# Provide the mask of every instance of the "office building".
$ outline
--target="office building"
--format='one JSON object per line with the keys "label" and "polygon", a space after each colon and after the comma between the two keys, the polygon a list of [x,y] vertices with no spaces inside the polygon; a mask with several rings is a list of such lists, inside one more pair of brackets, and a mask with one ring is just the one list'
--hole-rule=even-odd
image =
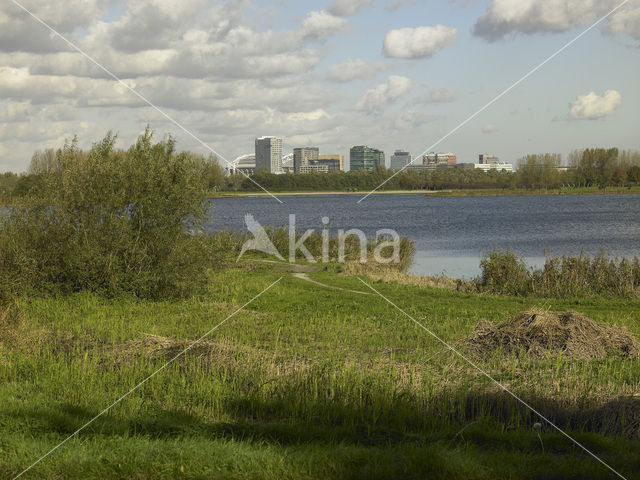
{"label": "office building", "polygon": [[316,163],[312,164],[302,165],[297,173],[328,173],[329,169],[329,166],[325,164],[319,164]]}
{"label": "office building", "polygon": [[479,164],[495,164],[500,163],[498,157],[494,155],[490,154],[479,154]]}
{"label": "office building", "polygon": [[400,150],[395,150],[394,154],[390,158],[390,169],[394,171],[401,170],[411,163],[412,159],[411,155],[408,151]]}
{"label": "office building", "polygon": [[267,168],[269,172],[277,174],[282,173],[282,139],[276,137],[266,136],[255,139],[255,155],[256,169],[263,167]]}
{"label": "office building", "polygon": [[350,170],[354,171],[361,170],[366,170],[373,171],[378,166],[385,166],[385,157],[383,151],[367,146],[353,146],[350,150]]}
{"label": "office building", "polygon": [[513,172],[513,165],[509,163],[503,163],[495,162],[497,163],[474,164],[474,168],[483,170],[484,171],[489,171],[493,170],[502,171]]}
{"label": "office building", "polygon": [[318,165],[326,165],[329,171],[344,171],[344,155],[333,154],[331,155],[319,155],[318,159],[316,163]]}
{"label": "office building", "polygon": [[431,152],[423,155],[423,164],[428,165],[455,165],[457,162],[457,155],[453,153],[449,152],[441,152],[439,153]]}
{"label": "office building", "polygon": [[302,167],[311,165],[315,164],[318,159],[319,155],[319,147],[305,147],[303,148],[293,148],[293,164],[295,173],[302,173]]}

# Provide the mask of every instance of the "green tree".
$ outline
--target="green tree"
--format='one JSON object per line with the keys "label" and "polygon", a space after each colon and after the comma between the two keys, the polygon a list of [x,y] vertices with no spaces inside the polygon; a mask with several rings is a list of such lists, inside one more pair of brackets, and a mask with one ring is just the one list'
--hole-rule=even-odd
{"label": "green tree", "polygon": [[43,188],[26,206],[13,208],[12,213],[0,223],[0,278],[0,284],[21,282],[23,287],[52,293],[88,290],[110,295],[128,292],[144,297],[157,298],[188,295],[205,286],[206,245],[202,236],[188,233],[198,231],[205,216],[206,178],[202,164],[194,160],[192,155],[175,152],[175,142],[171,137],[158,143],[152,143],[152,133],[148,128],[127,151],[115,151],[115,136],[109,134],[86,152],[79,150],[75,140],[55,153],[55,168],[40,169]]}

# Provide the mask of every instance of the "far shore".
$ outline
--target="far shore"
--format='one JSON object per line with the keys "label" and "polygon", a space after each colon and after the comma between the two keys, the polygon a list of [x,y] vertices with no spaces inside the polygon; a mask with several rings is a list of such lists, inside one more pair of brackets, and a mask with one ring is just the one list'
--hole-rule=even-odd
{"label": "far shore", "polygon": [[[278,196],[337,195],[354,195],[359,196],[370,195],[421,195],[455,197],[464,196],[496,196],[533,195],[596,194],[640,194],[640,185],[630,187],[610,187],[606,188],[590,187],[543,189],[523,189],[519,188],[505,189],[455,189],[433,190],[378,190],[373,193],[369,190],[363,191],[290,191],[284,192],[270,191],[271,194]],[[263,191],[255,191],[251,192],[211,192],[211,198],[234,197],[243,197],[264,196],[269,194]]]}

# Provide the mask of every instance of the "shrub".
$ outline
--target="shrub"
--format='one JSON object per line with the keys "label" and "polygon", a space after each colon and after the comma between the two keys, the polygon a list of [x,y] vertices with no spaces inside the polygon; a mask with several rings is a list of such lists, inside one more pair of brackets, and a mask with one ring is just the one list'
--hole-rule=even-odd
{"label": "shrub", "polygon": [[525,293],[529,290],[530,277],[525,262],[509,249],[505,251],[496,249],[487,253],[482,259],[480,263],[481,275],[478,281],[479,285],[490,292],[509,295],[520,295]]}
{"label": "shrub", "polygon": [[198,230],[205,215],[205,177],[202,164],[187,154],[177,154],[174,149],[175,143],[172,138],[153,144],[152,133],[148,128],[127,151],[114,150],[115,136],[109,134],[87,152],[79,151],[76,140],[56,152],[55,159],[38,172],[42,187],[20,206],[13,207],[0,222],[0,288],[16,291],[28,289],[52,294],[88,290],[112,296],[125,291],[148,299],[189,295],[205,285],[206,242],[200,236],[188,233]]}

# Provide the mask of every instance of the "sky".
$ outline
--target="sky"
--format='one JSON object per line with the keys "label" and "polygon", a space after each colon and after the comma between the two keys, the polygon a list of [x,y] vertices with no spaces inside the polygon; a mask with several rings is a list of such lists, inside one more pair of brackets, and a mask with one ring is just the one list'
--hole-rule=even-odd
{"label": "sky", "polygon": [[[428,150],[457,153],[459,162],[477,162],[479,152],[497,154],[502,161],[514,163],[525,154],[551,152],[566,155],[574,149],[597,146],[640,150],[640,0],[631,0],[461,127],[464,121],[617,6],[623,0],[385,0],[274,1],[106,0],[15,0],[123,81],[121,85],[10,0],[0,4],[0,171],[25,171],[35,150],[58,148],[75,135],[84,149],[111,131],[118,133],[118,146],[126,149],[149,124],[159,139],[173,134],[180,149],[208,153],[198,139],[218,153],[222,165],[254,150],[254,138],[265,135],[282,136],[285,155],[295,147],[318,146],[323,154],[348,154],[351,145],[368,145],[385,150],[387,161],[395,149],[406,149],[416,156]],[[127,89],[127,85],[158,108],[154,109]],[[186,128],[185,132],[156,109]]]}

